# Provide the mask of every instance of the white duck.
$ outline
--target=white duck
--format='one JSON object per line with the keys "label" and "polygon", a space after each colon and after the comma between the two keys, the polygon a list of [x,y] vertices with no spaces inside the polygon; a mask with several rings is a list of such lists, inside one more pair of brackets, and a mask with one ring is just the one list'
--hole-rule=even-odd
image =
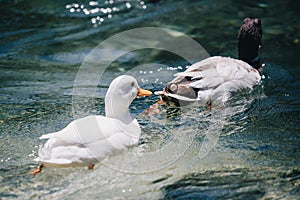
{"label": "white duck", "polygon": [[[125,149],[130,146],[137,144],[141,133],[140,127],[136,119],[129,113],[129,106],[137,96],[148,96],[152,94],[150,91],[141,89],[138,85],[137,81],[132,77],[127,75],[122,75],[113,80],[108,89],[105,99],[105,107],[106,117],[95,115],[89,116],[72,121],[69,125],[60,131],[53,133],[46,134],[41,136],[40,139],[48,139],[46,143],[41,146],[39,150],[39,157],[34,160],[44,163],[31,173],[33,175],[41,171],[44,166],[64,166],[83,165],[94,162],[96,160],[100,160],[117,151]],[[94,167],[91,164],[89,168]]]}
{"label": "white duck", "polygon": [[163,90],[155,93],[161,96],[163,101],[170,105],[185,105],[195,101],[210,106],[215,103],[226,102],[232,93],[244,89],[250,89],[260,81],[261,77],[259,72],[261,67],[260,60],[258,56],[258,51],[261,46],[262,30],[260,19],[254,18],[245,18],[242,25],[241,25],[238,37],[238,46],[239,60],[227,57],[216,56],[205,59],[190,66],[186,71],[174,75],[177,77],[167,84]]}

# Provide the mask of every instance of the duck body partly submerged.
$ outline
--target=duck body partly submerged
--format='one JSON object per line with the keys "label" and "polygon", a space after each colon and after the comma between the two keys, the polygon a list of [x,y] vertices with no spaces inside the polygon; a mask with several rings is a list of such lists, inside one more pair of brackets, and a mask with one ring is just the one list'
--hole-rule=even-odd
{"label": "duck body partly submerged", "polygon": [[36,161],[42,162],[47,166],[53,166],[57,165],[64,166],[76,166],[85,165],[91,162],[104,159],[104,158],[126,148],[137,144],[141,131],[138,123],[136,119],[127,124],[117,119],[94,115],[89,116],[72,121],[69,125],[60,131],[53,133],[46,134],[41,136],[40,139],[47,139],[46,143],[39,148],[39,156]]}
{"label": "duck body partly submerged", "polygon": [[157,92],[155,93],[161,95],[164,101],[170,104],[174,103],[177,105],[185,105],[192,102],[198,102],[204,104],[202,105],[218,102],[223,102],[227,101],[231,94],[234,92],[245,89],[252,89],[254,85],[260,82],[261,78],[259,71],[254,68],[247,63],[246,62],[228,57],[214,56],[196,63],[189,67],[186,71],[175,74],[176,78],[167,84],[162,92]]}
{"label": "duck body partly submerged", "polygon": [[[137,96],[149,96],[151,92],[140,88],[136,80],[130,76],[124,75],[118,77],[111,83],[105,98],[105,108],[106,116],[94,115],[89,116],[74,120],[63,129],[57,132],[46,134],[41,136],[40,139],[47,139],[46,144],[41,145],[39,151],[39,157],[34,160],[43,163],[43,166],[48,166],[63,167],[68,166],[85,165],[92,162],[101,160],[116,152],[137,144],[141,133],[140,127],[136,119],[129,113],[129,106]],[[39,172],[41,168],[39,169],[31,174],[35,174]]]}
{"label": "duck body partly submerged", "polygon": [[260,82],[261,78],[260,72],[261,70],[261,63],[258,55],[258,51],[261,47],[262,29],[260,20],[256,18],[245,18],[238,34],[238,49],[239,59],[235,59],[227,57],[216,56],[205,59],[190,66],[186,71],[175,74],[176,78],[166,84],[163,90],[155,93],[161,96],[163,101],[170,105],[180,106],[196,102],[206,105],[210,105],[218,103],[223,103],[228,100],[232,93],[246,89],[251,89]]}

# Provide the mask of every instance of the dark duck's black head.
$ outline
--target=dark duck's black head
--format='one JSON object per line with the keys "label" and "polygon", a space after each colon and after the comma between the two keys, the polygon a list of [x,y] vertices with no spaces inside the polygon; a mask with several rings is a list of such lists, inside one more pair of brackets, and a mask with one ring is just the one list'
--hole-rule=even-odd
{"label": "dark duck's black head", "polygon": [[258,52],[262,45],[262,28],[260,19],[256,18],[245,18],[242,25],[241,25],[238,36],[238,53],[239,59],[245,61],[256,69],[259,69],[261,66],[260,60],[258,56]]}

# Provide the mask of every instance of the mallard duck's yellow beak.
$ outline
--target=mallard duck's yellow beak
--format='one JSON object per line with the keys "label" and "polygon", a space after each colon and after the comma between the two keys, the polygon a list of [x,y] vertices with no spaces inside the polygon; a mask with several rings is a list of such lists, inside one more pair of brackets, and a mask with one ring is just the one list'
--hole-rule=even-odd
{"label": "mallard duck's yellow beak", "polygon": [[138,88],[138,92],[137,96],[149,96],[153,93],[151,91],[142,89],[140,88]]}

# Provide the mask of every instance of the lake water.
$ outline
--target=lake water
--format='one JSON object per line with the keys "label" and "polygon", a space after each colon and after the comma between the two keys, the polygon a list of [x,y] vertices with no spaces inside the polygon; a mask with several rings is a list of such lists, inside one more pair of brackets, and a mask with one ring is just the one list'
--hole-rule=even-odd
{"label": "lake water", "polygon": [[[250,1],[218,0],[206,1],[179,0],[143,1],[139,0],[75,1],[18,0],[14,1],[2,0],[1,2],[0,33],[0,199],[297,199],[300,195],[300,80],[299,54],[300,48],[299,2],[291,1]],[[119,74],[130,74],[135,76],[142,87],[153,91],[162,89],[165,83],[172,79],[175,72],[182,70],[189,64],[185,59],[170,52],[152,48],[144,48],[151,46],[156,41],[142,41],[138,34],[132,41],[135,50],[123,53],[105,68],[98,68],[96,64],[89,68],[88,56],[99,62],[111,58],[123,51],[122,40],[115,49],[97,48],[100,54],[93,50],[102,42],[116,35],[135,28],[150,27],[166,28],[175,31],[172,38],[179,32],[197,41],[210,55],[237,56],[237,33],[242,20],[248,16],[260,17],[263,25],[263,47],[261,53],[261,58],[264,64],[264,79],[253,91],[240,94],[231,99],[226,105],[218,106],[210,110],[196,106],[184,108],[180,111],[173,111],[161,105],[159,113],[148,116],[143,115],[143,111],[158,100],[158,96],[136,99],[131,106],[131,112],[137,117],[142,129],[141,139],[137,146],[97,164],[94,170],[83,168],[47,168],[41,173],[33,177],[27,173],[39,165],[32,160],[37,156],[38,147],[44,142],[38,139],[42,134],[58,131],[76,118],[92,114],[104,114],[104,95],[111,80]],[[78,75],[82,69],[86,74],[79,79]],[[179,49],[183,48],[179,42],[175,45]]]}

